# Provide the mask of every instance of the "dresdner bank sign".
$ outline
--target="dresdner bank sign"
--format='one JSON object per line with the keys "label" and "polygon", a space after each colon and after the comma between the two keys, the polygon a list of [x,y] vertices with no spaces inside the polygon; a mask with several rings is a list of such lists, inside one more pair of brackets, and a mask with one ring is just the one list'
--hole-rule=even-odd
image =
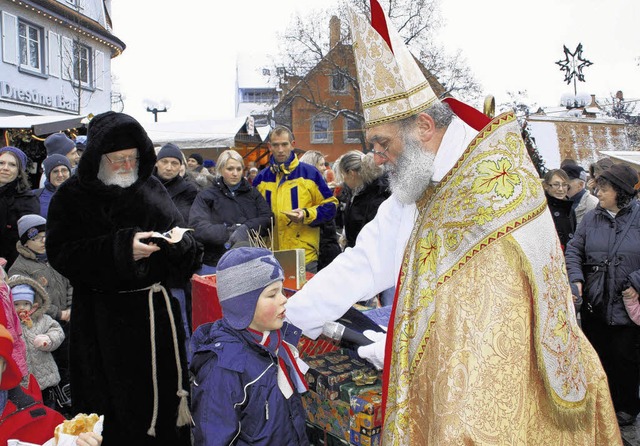
{"label": "dresdner bank sign", "polygon": [[53,108],[65,111],[78,112],[78,102],[77,98],[68,98],[62,95],[51,95],[39,92],[36,88],[29,89],[25,89],[17,87],[6,81],[0,81],[0,99],[8,101],[20,103],[38,107],[49,108]]}

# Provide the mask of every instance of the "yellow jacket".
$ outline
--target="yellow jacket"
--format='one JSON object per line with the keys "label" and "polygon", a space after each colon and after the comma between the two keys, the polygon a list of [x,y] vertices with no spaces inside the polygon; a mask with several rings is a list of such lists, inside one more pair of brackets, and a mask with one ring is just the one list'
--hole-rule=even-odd
{"label": "yellow jacket", "polygon": [[[253,184],[264,197],[271,207],[275,220],[274,248],[279,250],[300,248],[305,249],[305,263],[317,261],[318,257],[320,232],[319,227],[322,223],[332,220],[335,216],[338,202],[327,185],[320,172],[313,166],[299,162],[293,150],[287,162],[277,165],[271,157],[271,167],[262,170],[254,180]],[[305,209],[304,221],[300,224],[292,223],[283,212],[290,211],[296,209]]]}

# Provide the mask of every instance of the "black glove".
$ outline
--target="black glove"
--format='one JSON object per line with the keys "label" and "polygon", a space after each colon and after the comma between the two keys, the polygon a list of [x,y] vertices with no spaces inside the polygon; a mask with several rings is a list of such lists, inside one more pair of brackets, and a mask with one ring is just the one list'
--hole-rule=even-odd
{"label": "black glove", "polygon": [[229,245],[233,246],[234,245],[239,242],[244,242],[248,241],[249,237],[248,228],[246,225],[242,224],[243,225],[238,226],[235,230],[231,235],[228,241]]}

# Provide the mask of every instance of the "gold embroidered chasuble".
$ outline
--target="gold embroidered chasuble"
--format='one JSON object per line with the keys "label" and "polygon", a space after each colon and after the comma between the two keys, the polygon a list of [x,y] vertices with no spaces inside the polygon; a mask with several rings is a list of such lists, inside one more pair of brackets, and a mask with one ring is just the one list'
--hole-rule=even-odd
{"label": "gold embroidered chasuble", "polygon": [[496,117],[475,138],[453,168],[436,187],[431,185],[417,204],[420,213],[407,246],[400,281],[392,335],[387,347],[388,382],[383,438],[383,445],[622,445],[605,375],[595,352],[577,325],[563,256],[538,175],[527,154],[513,113]]}

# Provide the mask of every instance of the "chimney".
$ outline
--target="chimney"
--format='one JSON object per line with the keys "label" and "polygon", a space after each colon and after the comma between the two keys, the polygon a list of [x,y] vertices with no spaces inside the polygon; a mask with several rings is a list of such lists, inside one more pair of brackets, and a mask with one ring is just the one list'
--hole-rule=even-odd
{"label": "chimney", "polygon": [[341,23],[338,17],[334,15],[331,17],[329,26],[330,32],[330,48],[334,47],[340,42],[341,38],[340,33]]}

